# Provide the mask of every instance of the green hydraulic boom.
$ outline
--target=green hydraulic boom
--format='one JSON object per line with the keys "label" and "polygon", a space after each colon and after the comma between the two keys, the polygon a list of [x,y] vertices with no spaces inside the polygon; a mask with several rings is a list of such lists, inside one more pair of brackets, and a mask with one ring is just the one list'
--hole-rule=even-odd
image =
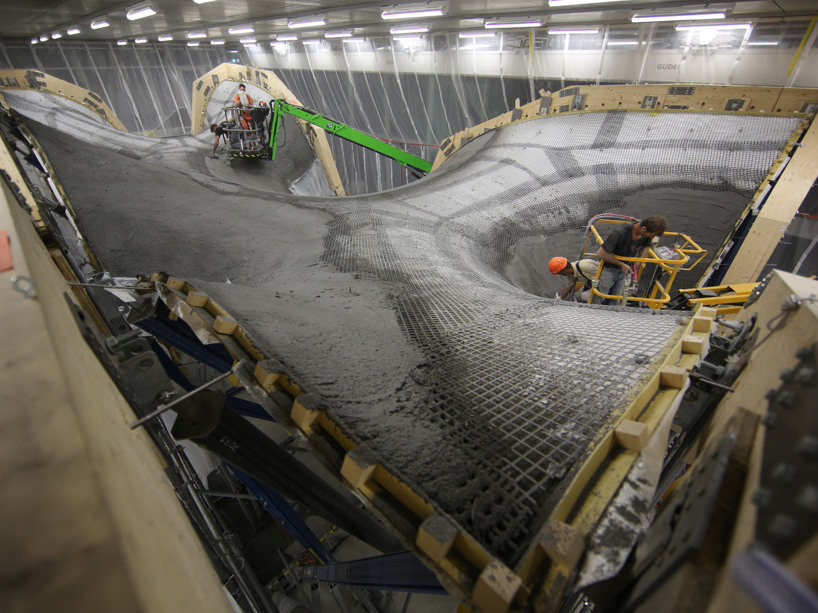
{"label": "green hydraulic boom", "polygon": [[326,131],[339,137],[377,152],[395,160],[402,165],[407,166],[425,173],[431,171],[432,163],[372,136],[304,108],[290,104],[280,99],[271,100],[272,114],[270,122],[270,131],[269,152],[270,160],[275,158],[278,134],[284,115],[288,114],[322,128]]}

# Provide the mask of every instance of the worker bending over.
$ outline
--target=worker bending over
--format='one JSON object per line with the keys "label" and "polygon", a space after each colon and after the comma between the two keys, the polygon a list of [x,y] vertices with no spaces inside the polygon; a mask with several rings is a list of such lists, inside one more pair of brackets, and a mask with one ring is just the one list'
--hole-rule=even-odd
{"label": "worker bending over", "polygon": [[[621,296],[623,286],[628,275],[635,273],[630,263],[622,262],[618,257],[643,257],[653,242],[664,234],[668,226],[667,220],[661,216],[652,216],[629,225],[624,224],[613,230],[598,250],[596,254],[602,261],[603,268],[600,277],[598,289],[602,294]],[[614,299],[603,299],[595,294],[593,303],[614,304]]]}
{"label": "worker bending over", "polygon": [[578,283],[583,283],[583,287],[573,295],[573,299],[578,302],[587,302],[591,294],[591,283],[596,279],[600,263],[595,260],[588,258],[569,263],[565,257],[554,257],[549,262],[549,271],[553,274],[567,277],[566,284],[559,295],[560,300],[569,300]]}
{"label": "worker bending over", "polygon": [[220,139],[224,135],[229,135],[232,141],[233,133],[230,133],[230,129],[236,127],[232,119],[230,120],[221,122],[220,124],[210,124],[210,131],[215,134],[215,141],[212,150],[208,157],[217,158],[216,152]]}

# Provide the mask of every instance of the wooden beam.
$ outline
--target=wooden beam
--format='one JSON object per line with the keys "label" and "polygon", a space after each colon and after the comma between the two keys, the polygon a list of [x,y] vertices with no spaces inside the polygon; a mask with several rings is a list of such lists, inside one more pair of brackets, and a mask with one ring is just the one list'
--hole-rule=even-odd
{"label": "wooden beam", "polygon": [[818,122],[814,122],[802,139],[802,145],[795,153],[781,175],[750,229],[722,282],[728,284],[757,280],[795,215],[818,175]]}

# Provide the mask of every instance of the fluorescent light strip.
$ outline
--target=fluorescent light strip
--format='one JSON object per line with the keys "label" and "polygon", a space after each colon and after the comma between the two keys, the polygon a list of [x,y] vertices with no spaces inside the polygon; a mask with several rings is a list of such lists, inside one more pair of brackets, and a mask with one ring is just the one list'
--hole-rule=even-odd
{"label": "fluorescent light strip", "polygon": [[197,4],[203,4],[208,3],[213,1],[215,0],[192,0]]}
{"label": "fluorescent light strip", "polygon": [[136,20],[155,15],[157,14],[155,9],[149,4],[143,5],[136,5],[128,10],[126,16],[128,20]]}
{"label": "fluorescent light strip", "polygon": [[346,31],[329,31],[324,34],[324,37],[329,39],[332,38],[347,38],[352,36],[352,32],[348,30]]}
{"label": "fluorescent light strip", "polygon": [[554,35],[565,34],[598,34],[599,31],[598,28],[587,28],[583,29],[549,29],[548,32],[549,35],[554,34]]}
{"label": "fluorescent light strip", "polygon": [[675,28],[677,31],[700,30],[725,30],[750,29],[752,26],[748,23],[744,23],[734,24],[726,23],[724,24],[706,24],[698,25],[694,24],[690,25],[680,25]]}
{"label": "fluorescent light strip", "polygon": [[254,33],[254,29],[253,26],[237,26],[229,28],[229,34],[234,35],[238,35],[245,34]]}
{"label": "fluorescent light strip", "polygon": [[294,41],[298,40],[298,36],[294,34],[282,34],[276,36],[276,40],[284,42],[289,41]]}
{"label": "fluorescent light strip", "polygon": [[383,11],[381,14],[382,19],[387,20],[393,20],[417,18],[443,16],[446,11],[442,8],[431,8],[427,9],[423,9],[400,11]]}
{"label": "fluorescent light strip", "polygon": [[210,43],[212,45],[223,45],[225,44],[225,40],[221,39],[213,39],[215,40],[211,40]]}
{"label": "fluorescent light strip", "polygon": [[70,35],[75,35],[80,33],[80,28],[76,26],[72,26],[67,29],[67,34]]}
{"label": "fluorescent light strip", "polygon": [[158,36],[157,40],[161,42],[172,41],[174,36],[170,35],[161,35],[163,36]]}
{"label": "fluorescent light strip", "polygon": [[611,41],[609,40],[607,44],[609,46],[616,46],[633,45],[637,45],[639,41]]}
{"label": "fluorescent light strip", "polygon": [[528,21],[526,22],[486,22],[483,26],[488,29],[513,28],[538,28],[542,26],[542,21]]}
{"label": "fluorescent light strip", "polygon": [[716,19],[725,19],[727,15],[723,12],[715,12],[711,13],[672,14],[661,14],[657,15],[643,14],[635,14],[630,20],[635,23],[655,22],[686,21]]}
{"label": "fluorescent light strip", "polygon": [[118,40],[117,43],[118,46],[123,46],[128,44],[128,41],[126,40]]}
{"label": "fluorescent light strip", "polygon": [[256,38],[250,37],[248,38],[241,38],[239,42],[244,45],[253,45],[257,42]]}
{"label": "fluorescent light strip", "polygon": [[198,41],[191,41],[187,42],[187,44],[188,47],[198,47],[200,44],[200,42]]}
{"label": "fluorescent light strip", "polygon": [[778,46],[780,42],[774,41],[755,41],[751,42],[748,42],[748,46]]}
{"label": "fluorescent light strip", "polygon": [[483,31],[481,32],[463,32],[459,33],[459,38],[477,38],[496,37],[496,32],[487,32]]}
{"label": "fluorescent light strip", "polygon": [[343,39],[343,43],[362,43],[366,41],[366,37],[353,37],[351,38],[347,38]]}
{"label": "fluorescent light strip", "polygon": [[411,35],[398,35],[391,37],[395,40],[406,41],[417,40],[421,40],[422,38],[421,36]]}
{"label": "fluorescent light strip", "polygon": [[206,38],[208,33],[204,32],[190,32],[187,34],[187,38],[192,39]]}
{"label": "fluorescent light strip", "polygon": [[317,39],[307,39],[309,40],[304,40],[302,41],[304,45],[318,45],[322,42],[321,41]]}
{"label": "fluorescent light strip", "polygon": [[106,18],[100,18],[92,21],[90,24],[91,29],[99,29],[111,26],[110,25]]}
{"label": "fluorescent light strip", "polygon": [[45,42],[49,40],[49,36],[47,35],[40,35],[39,40],[41,42]]}
{"label": "fluorescent light strip", "polygon": [[288,22],[288,27],[292,29],[296,29],[317,26],[322,26],[326,25],[326,20],[323,18],[314,18],[316,19],[301,21],[294,21]]}
{"label": "fluorescent light strip", "polygon": [[549,7],[555,7],[574,6],[592,4],[598,4],[610,2],[622,1],[624,0],[549,0]]}
{"label": "fluorescent light strip", "polygon": [[148,42],[148,39],[146,38],[137,38],[133,41],[138,44],[143,44]]}
{"label": "fluorescent light strip", "polygon": [[51,34],[51,39],[55,40],[61,38],[62,36],[63,35],[59,32],[55,32]]}
{"label": "fluorescent light strip", "polygon": [[31,39],[30,44],[37,44],[40,42],[38,38],[37,39],[36,37]]}
{"label": "fluorescent light strip", "polygon": [[411,26],[397,26],[390,29],[390,34],[394,35],[399,34],[428,33],[429,29],[429,26],[424,26],[415,25]]}

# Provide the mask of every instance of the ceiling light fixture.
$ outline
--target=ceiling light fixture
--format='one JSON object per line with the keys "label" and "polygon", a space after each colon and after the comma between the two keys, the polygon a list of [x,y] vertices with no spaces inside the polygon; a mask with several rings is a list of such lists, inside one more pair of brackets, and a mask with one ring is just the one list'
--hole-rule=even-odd
{"label": "ceiling light fixture", "polygon": [[748,23],[727,23],[723,24],[700,24],[680,25],[675,27],[676,31],[705,30],[725,30],[750,29],[752,26]]}
{"label": "ceiling light fixture", "polygon": [[343,39],[343,43],[362,43],[366,41],[366,37],[350,37],[352,38],[347,38]]}
{"label": "ceiling light fixture", "polygon": [[304,45],[316,45],[320,44],[321,41],[317,39],[310,39],[302,41]]}
{"label": "ceiling light fixture", "polygon": [[529,19],[525,20],[514,21],[492,20],[485,20],[484,27],[488,29],[513,28],[540,28],[544,23],[540,20]]}
{"label": "ceiling light fixture", "polygon": [[196,47],[200,45],[200,42],[198,41],[189,41],[191,42],[187,42],[187,46],[190,47]]}
{"label": "ceiling light fixture", "polygon": [[80,33],[80,29],[78,26],[75,25],[71,26],[67,29],[67,34],[70,35],[75,35]]}
{"label": "ceiling light fixture", "polygon": [[257,41],[256,38],[250,37],[246,38],[241,38],[239,42],[244,45],[255,45]]}
{"label": "ceiling light fixture", "polygon": [[158,36],[157,40],[161,42],[164,42],[173,40],[173,36],[171,35],[160,35],[162,36]]}
{"label": "ceiling light fixture", "polygon": [[190,32],[187,34],[187,38],[192,39],[206,38],[208,33],[204,32]]}
{"label": "ceiling light fixture", "polygon": [[459,38],[479,38],[492,37],[496,37],[496,32],[491,32],[481,31],[479,32],[463,32],[459,33]]}
{"label": "ceiling light fixture", "polygon": [[382,11],[381,16],[383,20],[388,20],[411,19],[442,16],[446,14],[448,6],[444,5],[431,6],[427,5],[416,5],[414,6],[408,5],[403,7],[396,7]]}
{"label": "ceiling light fixture", "polygon": [[150,2],[142,2],[128,8],[126,15],[128,20],[136,20],[151,16],[156,15],[156,11]]}
{"label": "ceiling light fixture", "polygon": [[311,17],[288,20],[288,27],[292,29],[297,29],[311,27],[322,26],[326,25],[326,18],[322,16],[313,16]]}
{"label": "ceiling light fixture", "polygon": [[228,31],[230,35],[238,35],[245,34],[254,33],[254,27],[250,25],[242,25],[238,26],[230,27]]}
{"label": "ceiling light fixture", "polygon": [[776,41],[754,41],[750,42],[747,42],[748,46],[778,46],[780,42]]}
{"label": "ceiling light fixture", "polygon": [[144,38],[137,38],[133,41],[138,44],[143,44],[148,42],[148,39],[143,37]]}
{"label": "ceiling light fixture", "polygon": [[38,38],[36,37],[34,38],[32,38],[30,42],[33,46],[33,44],[37,44],[40,42]]}
{"label": "ceiling light fixture", "polygon": [[213,1],[215,0],[192,0],[197,4],[203,4],[208,3]]}
{"label": "ceiling light fixture", "polygon": [[622,1],[624,0],[549,0],[549,7],[557,7],[572,6],[592,4],[598,4],[610,2]]}
{"label": "ceiling light fixture", "polygon": [[41,42],[45,42],[49,40],[50,39],[48,35],[40,35],[39,40]]}
{"label": "ceiling light fixture", "polygon": [[402,41],[417,41],[421,40],[422,36],[410,35],[398,35],[391,37],[395,40]]}
{"label": "ceiling light fixture", "polygon": [[55,40],[61,38],[62,36],[63,35],[59,32],[55,32],[51,34],[51,39]]}
{"label": "ceiling light fixture", "polygon": [[627,40],[623,41],[617,40],[611,41],[610,39],[607,43],[608,46],[618,46],[633,45],[637,45],[639,41],[633,40]]}
{"label": "ceiling light fixture", "polygon": [[223,45],[225,44],[225,40],[221,39],[213,39],[215,40],[211,40],[210,43],[212,45]]}
{"label": "ceiling light fixture", "polygon": [[111,26],[106,17],[98,17],[91,21],[90,25],[91,29],[99,29]]}
{"label": "ceiling light fixture", "polygon": [[422,33],[427,33],[429,30],[429,26],[425,25],[407,25],[405,26],[398,26],[390,28],[390,34],[395,35],[405,34]]}
{"label": "ceiling light fixture", "polygon": [[548,34],[560,35],[561,34],[598,34],[599,30],[598,28],[550,28],[548,30]]}
{"label": "ceiling light fixture", "polygon": [[126,45],[128,41],[126,40],[118,40],[117,43],[118,46],[122,46]]}
{"label": "ceiling light fixture", "polygon": [[336,30],[334,31],[329,31],[325,32],[324,37],[328,39],[333,38],[350,38],[354,33],[350,30]]}
{"label": "ceiling light fixture", "polygon": [[294,41],[298,40],[298,36],[294,34],[280,34],[276,36],[276,40],[284,42],[289,41]]}
{"label": "ceiling light fixture", "polygon": [[726,12],[709,12],[707,13],[693,13],[671,14],[638,13],[633,15],[631,19],[632,23],[660,22],[704,20],[713,19],[726,19]]}

